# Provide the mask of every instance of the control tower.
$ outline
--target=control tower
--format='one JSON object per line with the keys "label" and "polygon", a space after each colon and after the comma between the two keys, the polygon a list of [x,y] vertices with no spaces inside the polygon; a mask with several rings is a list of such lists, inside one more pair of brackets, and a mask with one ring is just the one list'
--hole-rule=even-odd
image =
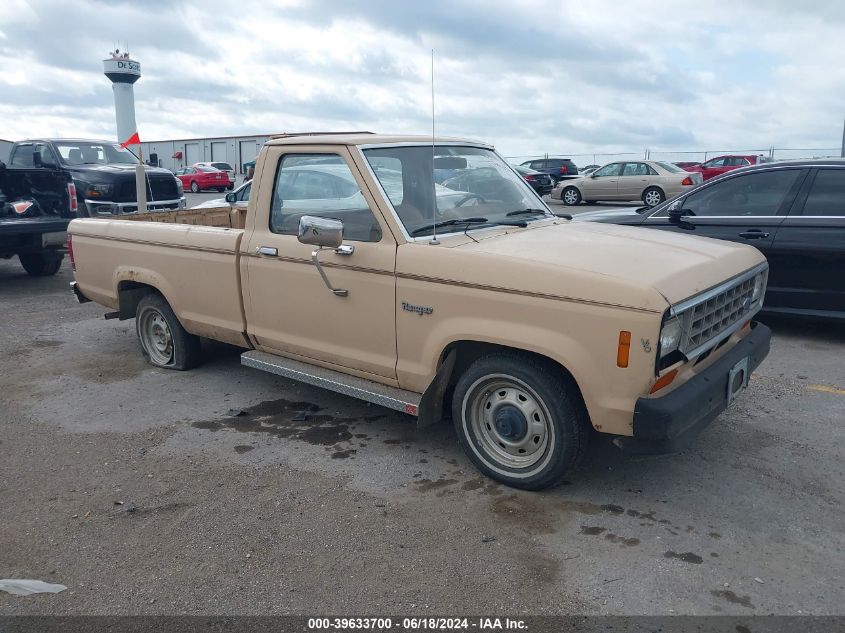
{"label": "control tower", "polygon": [[[114,94],[115,110],[118,142],[124,142],[137,132],[135,116],[134,93],[133,85],[141,77],[140,64],[130,58],[128,52],[122,53],[118,50],[114,50],[108,59],[103,60],[104,74],[111,80]],[[131,150],[137,154],[138,146],[128,146]]]}

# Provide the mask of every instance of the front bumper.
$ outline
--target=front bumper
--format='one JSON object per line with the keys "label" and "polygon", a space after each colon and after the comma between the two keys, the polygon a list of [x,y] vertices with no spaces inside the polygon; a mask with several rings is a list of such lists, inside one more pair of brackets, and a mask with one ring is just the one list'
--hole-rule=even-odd
{"label": "front bumper", "polygon": [[729,376],[731,370],[747,358],[747,370],[748,376],[762,362],[769,352],[771,329],[754,321],[751,331],[730,350],[704,370],[665,396],[657,398],[639,398],[635,407],[633,421],[633,438],[619,438],[621,447],[646,452],[674,452],[685,447],[711,422],[729,406]]}

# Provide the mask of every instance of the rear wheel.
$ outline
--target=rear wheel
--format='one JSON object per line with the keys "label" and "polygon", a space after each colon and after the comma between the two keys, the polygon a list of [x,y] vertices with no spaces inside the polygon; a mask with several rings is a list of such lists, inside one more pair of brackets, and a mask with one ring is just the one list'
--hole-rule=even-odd
{"label": "rear wheel", "polygon": [[661,203],[665,200],[665,194],[659,187],[650,187],[644,191],[642,197],[642,202],[649,207],[653,207]]}
{"label": "rear wheel", "polygon": [[558,367],[549,362],[526,354],[496,353],[477,360],[458,380],[452,401],[453,420],[460,444],[474,464],[486,475],[512,487],[535,490],[552,486],[577,465],[586,450],[588,434],[588,418],[576,386]]}
{"label": "rear wheel", "polygon": [[574,187],[570,186],[565,188],[562,193],[561,198],[562,201],[565,205],[572,206],[579,204],[581,201],[581,195],[578,189]]}
{"label": "rear wheel", "polygon": [[169,369],[186,370],[199,365],[201,350],[199,337],[189,333],[184,329],[166,300],[159,293],[152,293],[143,297],[139,302],[136,313],[136,330],[143,354],[148,361],[155,366]]}
{"label": "rear wheel", "polygon": [[227,188],[223,187],[219,187],[218,186],[217,191],[222,193]]}
{"label": "rear wheel", "polygon": [[197,182],[198,181],[192,181],[190,187],[191,191],[194,193],[198,193],[200,190],[200,188]]}
{"label": "rear wheel", "polygon": [[31,276],[50,276],[56,274],[60,268],[63,258],[63,253],[42,252],[40,253],[25,253],[19,254],[19,259],[24,270]]}

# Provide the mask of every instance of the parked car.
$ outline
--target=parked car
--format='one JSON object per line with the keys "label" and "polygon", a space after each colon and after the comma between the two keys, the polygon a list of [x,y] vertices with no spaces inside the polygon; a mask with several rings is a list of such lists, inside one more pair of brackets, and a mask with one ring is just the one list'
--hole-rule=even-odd
{"label": "parked car", "polygon": [[666,230],[689,235],[698,235],[754,245],[767,257],[770,266],[768,288],[764,309],[771,312],[830,317],[845,319],[845,161],[834,159],[770,163],[743,168],[709,181],[673,200],[651,209],[583,213],[575,216],[575,220],[606,222]]}
{"label": "parked car", "polygon": [[520,165],[550,175],[556,184],[561,179],[568,176],[577,176],[579,173],[578,168],[572,160],[568,158],[546,158],[527,161]]}
{"label": "parked car", "polygon": [[767,161],[762,155],[725,155],[710,159],[705,162],[700,164],[692,163],[683,168],[688,171],[701,173],[705,181],[725,173],[732,170],[751,165],[760,164]]}
{"label": "parked car", "polygon": [[229,183],[228,188],[230,191],[234,189],[235,179],[235,172],[233,167],[229,164],[225,162],[199,162],[193,166],[201,166],[212,167],[224,172],[228,175]]}
{"label": "parked car", "polygon": [[539,195],[543,196],[548,194],[552,191],[554,184],[550,175],[519,165],[514,167],[523,178]]}
{"label": "parked car", "polygon": [[72,177],[64,170],[56,168],[20,168],[8,167],[0,161],[0,258],[8,259],[17,255],[25,271],[32,276],[47,276],[57,273],[63,259],[66,240],[66,231],[69,221],[77,216],[78,201]]}
{"label": "parked car", "polygon": [[196,165],[177,170],[174,175],[181,181],[183,188],[189,188],[193,193],[197,193],[203,190],[213,189],[222,192],[228,188],[229,184],[229,178],[227,174],[213,167]]}
{"label": "parked car", "polygon": [[252,182],[248,180],[235,190],[226,194],[225,198],[218,198],[206,201],[191,208],[194,209],[223,207],[228,206],[245,210],[247,207],[251,190]]}
{"label": "parked car", "polygon": [[[31,168],[63,171],[71,177],[76,191],[80,216],[94,216],[137,213],[137,194],[135,168],[139,161],[136,156],[118,144],[110,141],[78,139],[34,139],[17,142],[11,148],[9,166],[15,168]],[[145,166],[147,188],[147,210],[172,210],[186,207],[181,183],[167,169]]]}
{"label": "parked car", "polygon": [[701,164],[700,162],[690,161],[682,161],[678,162],[674,162],[673,164],[678,167],[687,171],[696,172],[700,172]]}
{"label": "parked car", "polygon": [[672,164],[659,161],[621,161],[605,165],[588,176],[559,182],[551,193],[551,198],[560,199],[565,205],[577,205],[584,201],[589,202],[613,200],[618,201],[631,201],[642,200],[648,207],[653,207],[701,182],[700,174],[688,173]]}
{"label": "parked car", "polygon": [[[184,223],[217,217],[222,226],[176,232],[164,222],[75,219],[70,226],[77,299],[97,301],[122,319],[135,319],[142,354],[156,367],[185,371],[201,362],[200,336],[250,348],[241,355],[243,365],[370,401],[415,416],[421,429],[442,420],[450,409],[457,439],[471,461],[486,475],[517,488],[538,489],[554,485],[583,458],[592,430],[615,436],[616,443],[641,450],[670,451],[684,447],[738,397],[769,350],[770,329],[753,321],[764,297],[767,261],[756,249],[731,243],[569,221],[557,217],[491,146],[476,141],[364,134],[332,136],[289,136],[269,140],[262,149],[243,228],[232,228],[229,214],[197,210],[179,212]],[[477,193],[463,191],[461,202],[442,212],[432,201],[435,185],[433,168],[470,170]],[[330,179],[286,178],[306,160],[334,156],[334,172],[344,171],[360,197]]]}

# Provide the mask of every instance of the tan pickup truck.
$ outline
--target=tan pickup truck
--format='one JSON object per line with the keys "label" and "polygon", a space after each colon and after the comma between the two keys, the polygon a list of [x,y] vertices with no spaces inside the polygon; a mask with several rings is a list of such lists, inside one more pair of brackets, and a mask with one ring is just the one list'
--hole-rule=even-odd
{"label": "tan pickup truck", "polygon": [[260,152],[248,210],[184,210],[138,220],[82,219],[71,222],[69,244],[75,268],[74,292],[80,301],[95,301],[113,310],[107,317],[135,318],[142,352],[157,367],[186,370],[200,362],[200,336],[242,346],[244,365],[343,393],[416,416],[422,428],[451,415],[459,442],[480,471],[509,485],[529,489],[551,486],[578,463],[593,429],[616,436],[621,448],[668,452],[683,446],[732,402],[769,350],[770,330],[751,320],[763,303],[767,273],[766,259],[752,247],[671,233],[597,223],[573,223],[555,215],[514,170],[487,144],[467,140],[359,134],[352,136],[288,136],[269,141]]}

